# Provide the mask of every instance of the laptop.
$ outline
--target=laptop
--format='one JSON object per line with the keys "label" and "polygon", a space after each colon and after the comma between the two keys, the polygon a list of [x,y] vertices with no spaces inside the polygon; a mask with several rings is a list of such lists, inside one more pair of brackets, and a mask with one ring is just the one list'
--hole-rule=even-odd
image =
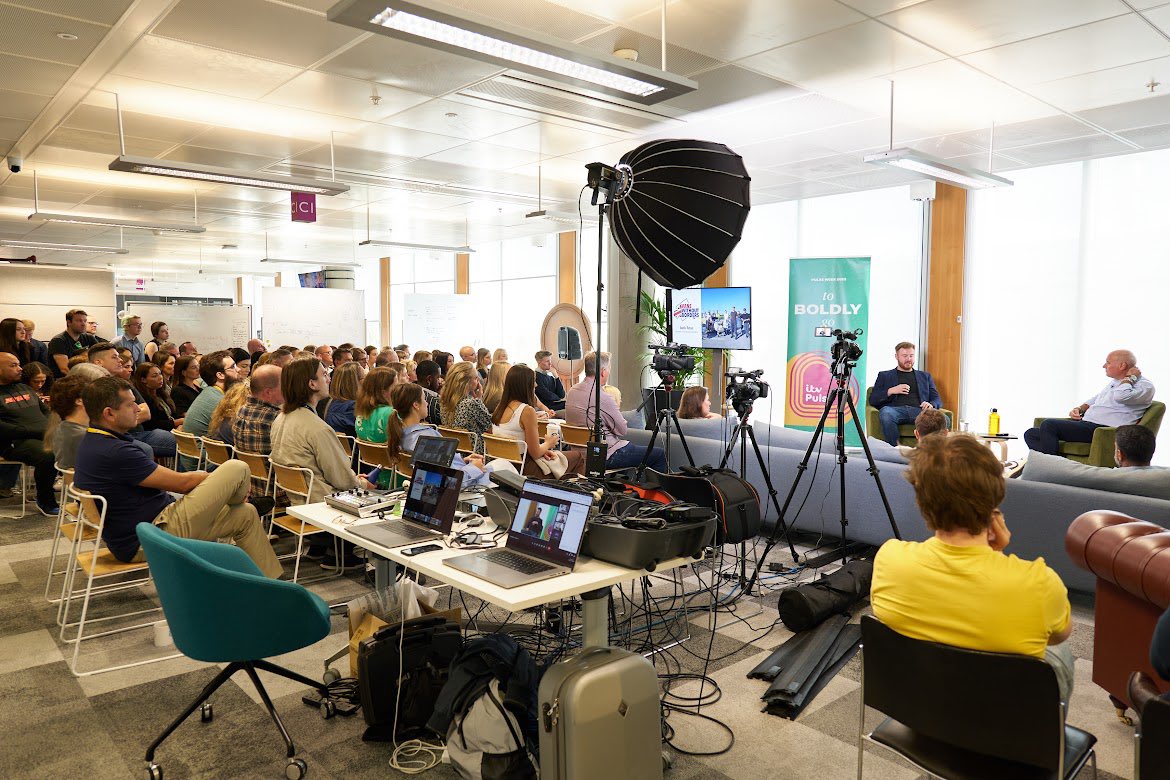
{"label": "laptop", "polygon": [[452,463],[458,447],[458,439],[435,436],[420,436],[416,441],[411,462],[412,467],[416,467],[420,464],[433,464],[445,467],[450,467]]}
{"label": "laptop", "polygon": [[376,523],[354,526],[349,530],[356,535],[384,547],[399,547],[422,541],[436,541],[451,532],[462,480],[462,472],[452,468],[428,463],[421,463],[416,466],[405,500],[401,519],[396,518]]}
{"label": "laptop", "polygon": [[572,572],[583,541],[585,527],[593,500],[591,493],[529,480],[524,484],[508,534],[506,547],[444,559],[444,564],[473,575],[504,588],[513,588]]}

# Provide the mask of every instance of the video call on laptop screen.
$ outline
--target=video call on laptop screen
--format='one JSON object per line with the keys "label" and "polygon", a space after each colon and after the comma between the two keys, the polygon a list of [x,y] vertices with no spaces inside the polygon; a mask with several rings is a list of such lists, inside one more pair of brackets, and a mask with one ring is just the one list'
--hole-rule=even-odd
{"label": "video call on laptop screen", "polygon": [[582,537],[592,502],[592,495],[557,488],[528,480],[524,486],[509,534],[508,546],[569,567],[574,564],[582,542]]}
{"label": "video call on laptop screen", "polygon": [[403,511],[403,518],[440,530],[444,525],[443,518],[453,518],[458,500],[462,474],[457,471],[439,467],[431,468],[420,466],[415,469]]}

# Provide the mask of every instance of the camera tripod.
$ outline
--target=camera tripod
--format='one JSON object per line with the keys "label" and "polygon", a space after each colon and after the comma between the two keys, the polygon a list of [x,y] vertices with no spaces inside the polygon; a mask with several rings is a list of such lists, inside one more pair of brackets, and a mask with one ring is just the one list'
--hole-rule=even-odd
{"label": "camera tripod", "polygon": [[835,445],[839,479],[840,519],[840,542],[835,550],[811,559],[806,556],[804,566],[811,568],[816,568],[839,559],[843,560],[869,545],[850,543],[847,538],[848,520],[846,515],[845,468],[848,458],[845,448],[845,410],[849,411],[862,443],[868,464],[867,472],[873,477],[892,530],[894,538],[902,539],[865,434],[858,419],[856,409],[848,388],[854,362],[843,356],[835,360],[832,369],[835,384],[826,400],[824,409],[805,455],[797,468],[797,472],[780,513],[781,518],[774,531],[765,552],[775,544],[777,532],[784,524],[784,519],[813,453],[822,437],[829,414],[835,411],[836,419]]}
{"label": "camera tripod", "polygon": [[[676,431],[690,467],[695,465],[676,413],[670,402],[675,376],[671,374],[660,374],[662,381],[641,404],[636,411],[642,411],[653,398],[656,412],[652,435],[642,459],[635,473],[636,479],[640,480],[644,473],[660,431],[665,429],[664,450],[669,471],[671,430],[672,426]],[[665,403],[659,404],[657,399],[660,392],[664,393]]]}

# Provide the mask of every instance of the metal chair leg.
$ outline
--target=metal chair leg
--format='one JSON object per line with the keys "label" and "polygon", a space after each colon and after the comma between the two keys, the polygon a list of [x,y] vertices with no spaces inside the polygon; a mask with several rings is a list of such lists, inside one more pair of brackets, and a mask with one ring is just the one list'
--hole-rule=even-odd
{"label": "metal chair leg", "polygon": [[269,714],[281,733],[286,745],[286,757],[291,758],[295,755],[295,747],[267,692],[256,673],[253,662],[248,662],[242,666],[255,686]]}
{"label": "metal chair leg", "polygon": [[145,758],[146,762],[152,762],[155,752],[162,742],[215,692],[220,687],[237,671],[245,666],[238,662],[232,662],[207,684],[197,698],[151,743],[146,752]]}

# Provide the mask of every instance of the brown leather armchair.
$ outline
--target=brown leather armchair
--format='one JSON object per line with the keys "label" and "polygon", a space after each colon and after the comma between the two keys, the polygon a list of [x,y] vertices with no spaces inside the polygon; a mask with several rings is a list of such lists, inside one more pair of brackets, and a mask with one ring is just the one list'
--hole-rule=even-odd
{"label": "brown leather armchair", "polygon": [[[1170,530],[1117,512],[1093,511],[1081,515],[1069,526],[1065,541],[1066,550],[1072,562],[1096,576],[1095,628],[1092,680],[1108,693],[1121,719],[1129,723],[1124,712],[1134,704],[1129,698],[1128,681],[1131,673],[1138,670],[1157,680],[1148,658],[1151,639],[1157,621],[1170,602]],[[1159,691],[1170,691],[1170,684],[1159,681]]]}

